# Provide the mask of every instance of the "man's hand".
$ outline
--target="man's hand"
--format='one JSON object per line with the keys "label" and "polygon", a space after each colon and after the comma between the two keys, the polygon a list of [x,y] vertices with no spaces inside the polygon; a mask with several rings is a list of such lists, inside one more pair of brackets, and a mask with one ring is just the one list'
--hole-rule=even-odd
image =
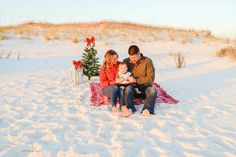
{"label": "man's hand", "polygon": [[120,83],[124,81],[124,78],[117,78],[115,81],[115,83]]}
{"label": "man's hand", "polygon": [[137,82],[135,78],[131,76],[128,78],[128,81],[131,83],[136,83]]}
{"label": "man's hand", "polygon": [[120,89],[123,90],[126,88],[124,86],[120,86]]}

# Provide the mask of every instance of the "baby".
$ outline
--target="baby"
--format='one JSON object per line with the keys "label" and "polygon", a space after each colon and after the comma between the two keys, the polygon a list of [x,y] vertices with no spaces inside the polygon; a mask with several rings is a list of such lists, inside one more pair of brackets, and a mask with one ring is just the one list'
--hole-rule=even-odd
{"label": "baby", "polygon": [[129,81],[129,77],[132,77],[131,73],[127,71],[128,69],[127,64],[125,62],[121,62],[119,65],[119,69],[116,77],[116,85],[122,89],[124,90],[126,87],[130,85],[134,87],[136,94],[140,94],[142,93],[138,88],[136,83],[130,83]]}

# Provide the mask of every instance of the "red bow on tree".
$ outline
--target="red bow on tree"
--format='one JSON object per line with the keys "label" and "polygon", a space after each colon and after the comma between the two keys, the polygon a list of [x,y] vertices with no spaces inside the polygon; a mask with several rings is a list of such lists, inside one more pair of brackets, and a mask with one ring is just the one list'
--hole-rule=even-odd
{"label": "red bow on tree", "polygon": [[93,45],[95,45],[95,40],[94,36],[92,37],[89,39],[90,38],[86,38],[87,46],[90,46],[92,42]]}
{"label": "red bow on tree", "polygon": [[82,61],[78,60],[80,61],[73,60],[73,64],[75,68],[75,70],[78,70],[79,67],[80,69],[84,66],[83,65]]}

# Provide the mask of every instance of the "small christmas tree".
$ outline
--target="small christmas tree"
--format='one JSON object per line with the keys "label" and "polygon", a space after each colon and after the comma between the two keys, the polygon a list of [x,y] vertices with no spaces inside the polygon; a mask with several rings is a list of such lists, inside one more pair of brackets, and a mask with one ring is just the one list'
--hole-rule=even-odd
{"label": "small christmas tree", "polygon": [[90,80],[92,76],[99,76],[99,70],[100,66],[99,63],[98,58],[96,58],[97,51],[98,50],[94,49],[95,43],[95,39],[94,37],[90,38],[92,39],[86,38],[87,45],[84,50],[85,51],[82,55],[83,69],[83,74],[87,76],[89,80]]}

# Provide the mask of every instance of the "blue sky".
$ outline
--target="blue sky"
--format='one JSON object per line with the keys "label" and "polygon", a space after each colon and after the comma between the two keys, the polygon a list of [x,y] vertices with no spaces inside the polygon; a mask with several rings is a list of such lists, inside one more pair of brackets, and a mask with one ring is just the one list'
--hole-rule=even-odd
{"label": "blue sky", "polygon": [[206,29],[211,30],[214,34],[236,38],[236,0],[83,0],[85,1],[77,0],[0,0],[0,25],[16,24],[31,20],[38,22],[63,23],[66,22],[83,22],[107,20],[124,21],[147,24],[155,25],[168,26],[178,28],[185,28]]}

